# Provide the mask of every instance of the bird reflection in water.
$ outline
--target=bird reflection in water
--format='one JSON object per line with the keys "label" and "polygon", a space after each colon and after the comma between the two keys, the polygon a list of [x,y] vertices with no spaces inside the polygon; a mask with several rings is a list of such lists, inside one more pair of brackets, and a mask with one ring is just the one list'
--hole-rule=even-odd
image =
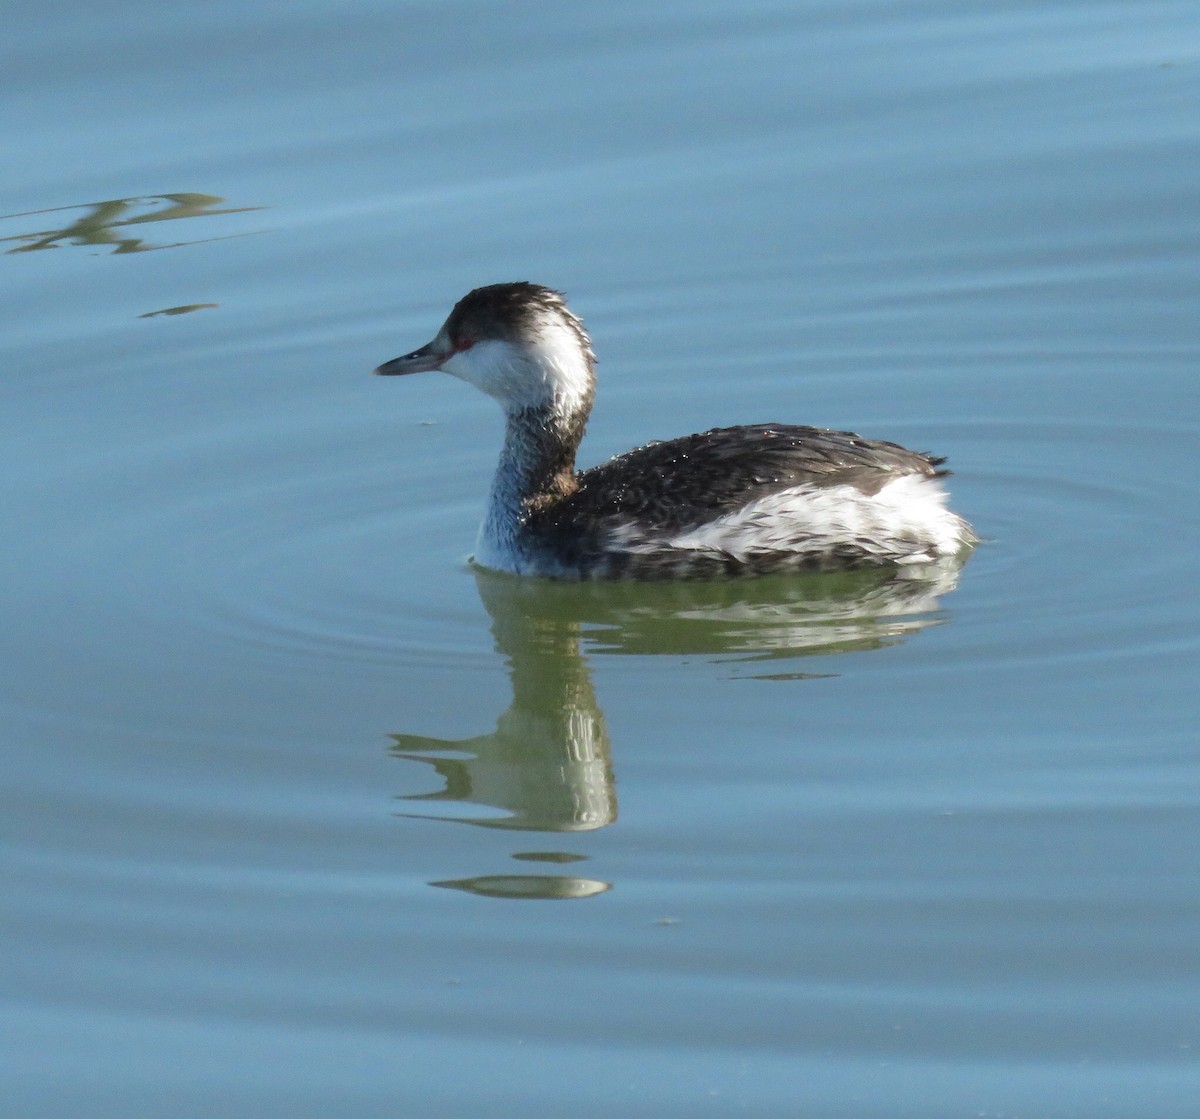
{"label": "bird reflection in water", "polygon": [[[619,815],[610,740],[591,679],[589,655],[701,655],[726,657],[763,679],[797,679],[814,673],[761,671],[770,664],[802,657],[882,648],[943,620],[938,600],[957,586],[960,565],[948,562],[918,571],[893,568],[710,582],[555,582],[475,570],[478,591],[490,617],[495,646],[508,663],[513,699],[492,732],[461,741],[395,733],[392,754],[431,766],[445,784],[440,790],[401,798],[434,810],[403,813],[497,829],[553,833],[584,832],[609,826]],[[611,884],[586,877],[557,875],[493,875],[431,883],[487,896],[514,898],[579,898],[605,891]],[[559,852],[523,852],[514,858],[560,863],[581,857]]]}

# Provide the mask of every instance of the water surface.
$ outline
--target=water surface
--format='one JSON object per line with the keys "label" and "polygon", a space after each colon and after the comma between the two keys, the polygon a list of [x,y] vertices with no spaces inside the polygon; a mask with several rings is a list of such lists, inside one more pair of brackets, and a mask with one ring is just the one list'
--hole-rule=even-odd
{"label": "water surface", "polygon": [[[6,17],[0,249],[4,522],[1,716],[7,743],[4,1015],[12,1115],[442,1115],[1191,1116],[1197,1094],[1198,927],[1194,468],[1197,440],[1196,14],[1182,3],[608,5],[327,3],[17,6]],[[371,379],[372,367],[429,339],[455,299],[478,283],[526,278],[567,289],[600,352],[600,391],[582,462],[711,425],[766,420],[843,427],[951,456],[953,501],[986,539],[963,569],[916,582],[872,574],[687,586],[561,586],[487,576],[466,564],[501,432],[493,403],[448,378]]]}

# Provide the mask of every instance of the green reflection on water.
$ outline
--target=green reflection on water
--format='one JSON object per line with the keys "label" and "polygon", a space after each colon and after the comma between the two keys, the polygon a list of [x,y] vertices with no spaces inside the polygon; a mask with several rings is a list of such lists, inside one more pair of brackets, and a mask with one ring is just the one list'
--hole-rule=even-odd
{"label": "green reflection on water", "polygon": [[[611,743],[591,679],[588,655],[704,655],[747,663],[879,649],[943,621],[938,600],[958,584],[959,564],[913,571],[895,568],[715,582],[643,583],[569,583],[476,572],[478,590],[489,615],[495,647],[507,660],[513,698],[491,732],[460,740],[394,733],[392,755],[431,766],[444,783],[442,789],[399,799],[456,809],[455,813],[402,813],[490,828],[564,833],[592,831],[613,824],[619,815]],[[590,897],[608,884],[573,877],[500,875],[431,883],[492,897]],[[753,673],[760,679],[796,680],[813,673]]]}
{"label": "green reflection on water", "polygon": [[125,254],[163,249],[223,238],[206,238],[162,244],[151,243],[140,237],[122,236],[116,231],[147,223],[256,211],[262,207],[236,207],[216,208],[225,198],[194,192],[119,199],[0,216],[0,220],[26,218],[85,210],[65,226],[2,237],[0,242],[17,241],[17,245],[7,250],[8,254],[40,251],[60,247],[64,244],[89,247],[111,247],[114,254]]}

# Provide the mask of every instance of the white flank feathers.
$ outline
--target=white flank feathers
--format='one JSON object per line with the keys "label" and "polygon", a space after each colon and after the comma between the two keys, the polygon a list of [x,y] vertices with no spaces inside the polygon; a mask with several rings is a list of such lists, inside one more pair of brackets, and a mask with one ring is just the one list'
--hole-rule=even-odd
{"label": "white flank feathers", "polygon": [[720,552],[742,560],[769,553],[823,554],[851,542],[882,561],[901,563],[922,563],[957,554],[972,538],[964,522],[946,508],[947,495],[936,479],[923,475],[903,475],[885,484],[876,495],[868,495],[849,485],[801,485],[749,503],[738,510],[674,535],[647,535],[639,525],[623,525],[614,533],[618,547],[637,553],[668,549]]}

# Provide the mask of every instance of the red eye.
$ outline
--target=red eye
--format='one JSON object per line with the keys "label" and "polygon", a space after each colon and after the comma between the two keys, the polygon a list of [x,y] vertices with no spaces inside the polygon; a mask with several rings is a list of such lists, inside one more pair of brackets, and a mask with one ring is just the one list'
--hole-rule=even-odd
{"label": "red eye", "polygon": [[453,342],[454,350],[456,353],[465,351],[471,348],[475,343],[475,339],[465,336],[457,336]]}

